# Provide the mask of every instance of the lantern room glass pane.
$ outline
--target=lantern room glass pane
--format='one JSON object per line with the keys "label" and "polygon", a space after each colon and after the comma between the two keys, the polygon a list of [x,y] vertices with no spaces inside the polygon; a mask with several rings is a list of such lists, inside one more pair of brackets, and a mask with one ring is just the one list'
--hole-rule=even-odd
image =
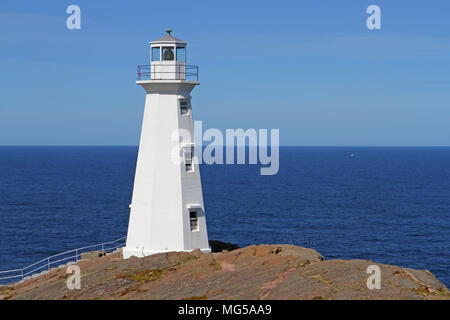
{"label": "lantern room glass pane", "polygon": [[176,58],[178,62],[186,62],[186,52],[185,47],[177,47],[176,50]]}
{"label": "lantern room glass pane", "polygon": [[173,47],[163,47],[163,60],[166,61],[172,61],[174,60],[174,56]]}
{"label": "lantern room glass pane", "polygon": [[152,47],[152,61],[160,61],[160,47]]}

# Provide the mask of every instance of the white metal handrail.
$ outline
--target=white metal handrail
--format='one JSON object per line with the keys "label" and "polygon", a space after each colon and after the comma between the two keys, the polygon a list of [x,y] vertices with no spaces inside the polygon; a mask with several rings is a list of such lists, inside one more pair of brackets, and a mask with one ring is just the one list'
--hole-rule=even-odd
{"label": "white metal handrail", "polygon": [[[124,246],[126,241],[126,237],[122,237],[113,241],[87,246],[71,250],[53,255],[29,265],[23,268],[0,271],[0,284],[6,280],[9,282],[14,281],[11,279],[17,279],[24,280],[24,279],[40,272],[47,271],[55,264],[64,262],[66,263],[76,261],[74,262],[78,262],[81,255],[83,253],[93,249],[93,248],[97,248],[101,250],[101,252],[110,252],[120,247]],[[66,258],[61,256],[72,254]],[[58,257],[58,259],[56,260],[53,259]],[[2,274],[6,276],[1,277]],[[120,244],[112,245],[116,243]]]}

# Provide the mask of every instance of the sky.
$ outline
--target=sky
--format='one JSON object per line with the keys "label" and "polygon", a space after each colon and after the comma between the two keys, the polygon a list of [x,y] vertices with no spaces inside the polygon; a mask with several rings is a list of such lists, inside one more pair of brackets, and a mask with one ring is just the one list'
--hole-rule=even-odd
{"label": "sky", "polygon": [[[297,0],[293,1],[216,1],[206,0],[184,1],[96,1],[76,0],[43,1],[1,0],[0,5],[0,145],[138,145],[145,99],[145,91],[136,84],[136,65],[149,63],[149,42],[162,36],[167,28],[173,29],[173,35],[188,42],[187,55],[189,64],[199,65],[200,85],[192,93],[194,120],[202,120],[204,129],[262,128],[280,129],[280,145],[323,146],[450,146],[450,2],[446,0],[422,1]],[[68,30],[66,8],[73,3],[81,8],[81,30]],[[381,30],[369,30],[366,25],[368,5],[377,4],[381,10]]]}

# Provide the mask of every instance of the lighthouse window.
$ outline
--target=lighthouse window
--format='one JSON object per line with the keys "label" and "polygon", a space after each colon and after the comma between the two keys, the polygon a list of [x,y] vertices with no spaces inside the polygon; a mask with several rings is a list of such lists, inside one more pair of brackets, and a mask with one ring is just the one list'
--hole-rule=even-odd
{"label": "lighthouse window", "polygon": [[160,61],[160,47],[153,47],[152,50],[152,61]]}
{"label": "lighthouse window", "polygon": [[199,227],[197,211],[193,210],[189,210],[190,223],[190,227],[191,231],[199,231]]}
{"label": "lighthouse window", "polygon": [[176,60],[179,62],[185,62],[186,60],[186,52],[184,47],[177,47],[176,50]]}
{"label": "lighthouse window", "polygon": [[166,61],[173,61],[174,59],[174,55],[173,48],[171,47],[163,47],[163,60]]}
{"label": "lighthouse window", "polygon": [[194,147],[195,146],[190,146],[188,147],[184,147],[184,159],[186,172],[193,172],[194,169],[193,164]]}
{"label": "lighthouse window", "polygon": [[188,101],[186,100],[180,100],[180,113],[183,115],[187,115],[189,112]]}

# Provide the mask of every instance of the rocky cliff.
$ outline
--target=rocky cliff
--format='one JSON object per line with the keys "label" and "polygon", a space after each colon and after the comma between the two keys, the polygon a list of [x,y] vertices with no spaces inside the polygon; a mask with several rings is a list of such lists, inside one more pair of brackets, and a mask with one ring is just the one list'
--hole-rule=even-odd
{"label": "rocky cliff", "polygon": [[[429,272],[410,269],[377,263],[366,260],[323,260],[322,256],[314,250],[290,245],[259,245],[227,251],[206,254],[196,251],[190,253],[180,252],[173,252],[141,258],[121,259],[120,253],[110,254],[103,257],[84,260],[78,262],[81,272],[81,290],[67,290],[66,282],[69,276],[66,268],[52,269],[47,274],[13,285],[0,287],[0,299],[193,299],[387,299],[450,299],[450,293],[446,287]],[[367,268],[371,265],[379,266],[381,273],[381,288],[369,290],[367,286],[368,273]]]}

